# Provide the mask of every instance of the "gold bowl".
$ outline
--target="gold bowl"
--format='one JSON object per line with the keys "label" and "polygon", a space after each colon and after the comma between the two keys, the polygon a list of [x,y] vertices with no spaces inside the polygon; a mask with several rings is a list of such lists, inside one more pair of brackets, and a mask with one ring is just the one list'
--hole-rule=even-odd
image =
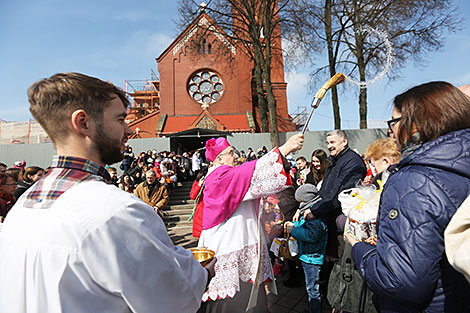
{"label": "gold bowl", "polygon": [[215,254],[215,252],[209,249],[200,247],[196,247],[198,248],[190,248],[190,249],[195,259],[203,266],[207,265],[213,258]]}

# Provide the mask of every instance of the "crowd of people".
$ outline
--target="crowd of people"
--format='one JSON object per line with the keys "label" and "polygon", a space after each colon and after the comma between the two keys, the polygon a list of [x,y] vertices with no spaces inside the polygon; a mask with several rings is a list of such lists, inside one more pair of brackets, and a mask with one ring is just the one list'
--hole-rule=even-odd
{"label": "crowd of people", "polygon": [[[470,312],[470,265],[468,247],[469,212],[470,176],[470,97],[448,82],[432,82],[414,87],[395,97],[392,119],[388,121],[389,137],[374,141],[362,156],[349,147],[347,132],[335,129],[325,136],[327,151],[316,149],[306,156],[296,155],[306,140],[302,134],[292,135],[284,144],[269,151],[266,147],[239,152],[223,137],[208,139],[204,150],[181,153],[151,150],[135,154],[126,141],[131,132],[125,121],[128,100],[123,92],[110,83],[77,72],[53,75],[32,85],[28,91],[31,112],[48,134],[57,150],[50,167],[27,166],[24,160],[10,166],[0,162],[0,307],[7,312],[246,312],[268,312],[267,291],[276,291],[275,278],[286,272],[290,275],[283,283],[288,287],[306,287],[310,312],[320,312],[326,307],[345,312]],[[190,196],[196,203],[193,218],[193,235],[199,238],[198,246],[215,251],[215,259],[202,267],[190,251],[173,245],[162,220],[162,211],[180,181],[194,181]],[[292,253],[276,245],[276,238],[293,237],[298,244],[290,247]],[[109,164],[118,164],[123,173],[118,177],[118,169]]]}
{"label": "crowd of people", "polygon": [[[172,151],[158,151],[154,149],[143,151],[135,155],[131,146],[127,146],[123,154],[123,161],[118,164],[122,174],[118,176],[118,169],[114,166],[105,166],[110,176],[112,184],[125,191],[136,195],[146,203],[154,207],[159,214],[161,210],[169,202],[169,196],[176,187],[178,182],[191,181],[198,177],[202,177],[207,173],[208,163],[199,150],[185,152],[178,154]],[[42,168],[38,166],[27,166],[27,161],[17,161],[10,166],[0,161],[0,174],[4,174],[0,178],[0,214],[2,221],[10,209],[21,195],[49,171],[50,167]],[[256,155],[250,147],[247,154],[242,150],[237,152],[237,165],[249,160],[255,160],[267,153],[266,147],[261,147]]]}
{"label": "crowd of people", "polygon": [[[378,140],[371,144],[362,157],[349,147],[346,132],[339,130],[328,132],[326,139],[329,156],[321,149],[313,151],[309,160],[304,156],[298,156],[294,161],[289,154],[285,155],[287,181],[277,184],[278,190],[265,188],[264,192],[255,193],[257,179],[262,179],[271,187],[270,179],[284,176],[278,173],[258,174],[257,169],[263,158],[253,161],[237,157],[236,150],[223,140],[208,143],[209,154],[214,168],[210,168],[208,174],[195,182],[197,190],[204,186],[196,211],[196,216],[202,216],[202,231],[199,245],[209,247],[217,252],[220,264],[216,266],[216,277],[209,286],[202,312],[236,311],[250,303],[244,282],[254,282],[254,277],[233,275],[234,259],[239,261],[235,267],[255,266],[248,252],[250,234],[244,227],[257,231],[256,218],[245,212],[245,208],[253,198],[262,198],[272,193],[278,194],[278,199],[267,198],[261,212],[276,216],[266,223],[266,232],[271,235],[281,220],[286,232],[298,241],[298,253],[295,259],[270,256],[274,269],[273,276],[282,274],[282,265],[287,263],[290,277],[282,283],[289,287],[306,286],[311,312],[322,312],[322,306],[349,312],[470,312],[470,303],[466,301],[469,291],[469,254],[458,248],[457,238],[464,240],[463,231],[469,229],[468,216],[455,222],[444,238],[444,232],[456,210],[468,212],[468,201],[463,202],[470,195],[469,148],[469,128],[470,98],[451,84],[443,82],[433,82],[414,87],[395,98],[392,119],[388,121],[389,137]],[[260,261],[261,282],[268,282],[270,277],[264,269],[265,264]],[[225,289],[231,283],[240,291],[233,295]],[[242,186],[232,187],[235,177],[242,183],[245,179],[250,182]],[[261,297],[257,310],[264,313],[269,310],[258,307],[264,303]],[[268,236],[266,247],[270,246],[274,236]],[[194,234],[201,233],[199,222]],[[228,198],[235,202],[225,204]]]}

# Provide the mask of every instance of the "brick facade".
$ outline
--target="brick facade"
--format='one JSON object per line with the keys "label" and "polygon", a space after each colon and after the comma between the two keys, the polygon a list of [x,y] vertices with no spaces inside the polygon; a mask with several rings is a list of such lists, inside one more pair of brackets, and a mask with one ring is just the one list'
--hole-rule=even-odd
{"label": "brick facade", "polygon": [[[252,62],[238,45],[230,41],[207,14],[203,12],[179,35],[157,59],[158,69],[160,75],[159,94],[159,110],[130,123],[130,127],[134,130],[139,129],[138,133],[133,136],[142,138],[165,135],[192,128],[206,128],[234,132],[260,132],[260,121],[258,113]],[[273,41],[273,67],[271,72],[274,92],[277,102],[278,124],[280,131],[295,131],[296,127],[288,113],[283,63],[282,58],[280,36]],[[219,30],[215,32],[206,31],[207,27],[213,27]]]}

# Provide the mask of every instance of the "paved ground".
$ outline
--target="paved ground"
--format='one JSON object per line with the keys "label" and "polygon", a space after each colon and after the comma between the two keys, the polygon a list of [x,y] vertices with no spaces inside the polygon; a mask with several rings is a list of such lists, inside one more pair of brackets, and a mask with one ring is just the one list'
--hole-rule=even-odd
{"label": "paved ground", "polygon": [[306,292],[305,287],[294,288],[290,288],[283,286],[281,277],[276,279],[276,281],[279,295],[269,294],[268,297],[268,307],[271,313],[284,313],[293,312],[297,313],[308,312],[308,298]]}
{"label": "paved ground", "polygon": [[[285,266],[282,277],[276,277],[276,285],[278,289],[278,295],[270,294],[268,296],[268,307],[271,313],[301,313],[308,312],[308,297],[306,291],[305,286],[296,288],[285,287],[282,283],[288,276],[288,272],[285,268],[288,266]],[[328,304],[323,303],[322,313],[329,313],[332,311]]]}

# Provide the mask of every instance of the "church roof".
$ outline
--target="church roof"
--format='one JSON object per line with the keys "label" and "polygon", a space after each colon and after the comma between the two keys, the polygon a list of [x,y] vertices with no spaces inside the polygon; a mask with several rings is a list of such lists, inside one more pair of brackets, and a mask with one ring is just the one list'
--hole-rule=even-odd
{"label": "church roof", "polygon": [[191,24],[189,24],[161,54],[155,59],[159,62],[167,55],[171,52],[175,56],[181,49],[194,35],[200,27],[206,27],[236,56],[236,48],[222,28],[220,28],[212,18],[205,12],[201,12],[194,20]]}
{"label": "church roof", "polygon": [[[203,118],[210,119],[217,127],[218,131],[237,132],[251,132],[252,130],[249,126],[246,113],[223,114],[219,115],[213,115],[206,111],[206,114],[196,115],[185,115],[167,116],[161,134],[166,135],[180,132],[188,129],[201,128],[200,122]],[[136,133],[136,129],[139,128],[140,135],[146,133],[152,138],[155,134],[155,125],[157,125],[160,118],[160,112],[154,112],[129,124],[129,125]]]}
{"label": "church roof", "polygon": [[[237,114],[210,115],[210,119],[215,119],[214,123],[220,125],[221,125],[222,130],[226,131],[235,132],[249,132],[250,128],[248,125],[246,114],[243,113]],[[163,134],[168,134],[182,131],[186,129],[197,128],[198,123],[200,119],[200,116],[192,115],[187,116],[168,116],[165,126],[163,130]]]}

